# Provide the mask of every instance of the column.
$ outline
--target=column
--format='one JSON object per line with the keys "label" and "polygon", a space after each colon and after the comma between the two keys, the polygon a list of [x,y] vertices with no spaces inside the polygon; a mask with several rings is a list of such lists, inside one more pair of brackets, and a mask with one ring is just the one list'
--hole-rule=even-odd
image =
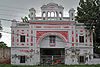
{"label": "column", "polygon": [[48,20],[47,18],[48,14],[46,10],[46,15],[45,19]]}
{"label": "column", "polygon": [[50,12],[50,21],[51,19],[51,10]]}

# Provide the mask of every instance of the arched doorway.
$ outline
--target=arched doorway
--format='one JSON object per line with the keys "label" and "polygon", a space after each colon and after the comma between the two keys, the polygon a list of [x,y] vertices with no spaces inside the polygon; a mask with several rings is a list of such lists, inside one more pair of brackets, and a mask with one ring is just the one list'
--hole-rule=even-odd
{"label": "arched doorway", "polygon": [[53,34],[54,35],[50,35],[46,36],[43,38],[42,39],[40,42],[39,47],[40,45],[40,60],[41,64],[46,65],[51,65],[60,64],[64,64],[65,63],[64,59],[65,61],[65,42],[62,38],[58,36]]}

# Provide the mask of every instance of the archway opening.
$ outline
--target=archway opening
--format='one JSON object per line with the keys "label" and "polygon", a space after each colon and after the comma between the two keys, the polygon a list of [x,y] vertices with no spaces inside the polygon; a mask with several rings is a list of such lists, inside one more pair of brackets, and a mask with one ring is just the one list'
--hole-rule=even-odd
{"label": "archway opening", "polygon": [[46,65],[51,65],[64,64],[65,62],[65,49],[63,48],[40,48],[40,60],[41,64]]}
{"label": "archway opening", "polygon": [[64,55],[65,53],[65,49],[63,48],[40,48],[40,51],[41,55],[57,55],[55,56],[60,55]]}
{"label": "archway opening", "polygon": [[40,47],[40,60],[41,64],[45,65],[49,65],[47,64],[51,65],[60,64],[64,64],[65,63],[64,58],[65,60],[65,45],[64,47],[65,43],[62,38],[60,38],[59,36],[51,35],[50,35],[45,37],[41,40]]}

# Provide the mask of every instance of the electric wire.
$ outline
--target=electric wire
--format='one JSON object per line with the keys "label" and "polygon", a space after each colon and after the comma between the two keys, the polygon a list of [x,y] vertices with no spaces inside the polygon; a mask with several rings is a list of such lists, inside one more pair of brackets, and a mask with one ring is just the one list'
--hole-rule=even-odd
{"label": "electric wire", "polygon": [[[8,21],[12,21],[10,22],[14,21],[10,19],[0,18],[0,20]],[[16,22],[20,22],[22,21],[17,21],[16,19]]]}
{"label": "electric wire", "polygon": [[[7,11],[14,12],[21,13],[24,14],[22,13],[26,14],[26,12],[24,10],[23,12],[21,11],[11,10],[5,9],[1,9],[0,7],[0,11],[5,11],[9,12]],[[28,12],[27,11],[27,13],[28,13]]]}
{"label": "electric wire", "polygon": [[20,8],[22,7],[18,8],[20,7],[14,7],[6,5],[0,5],[0,7],[3,7],[16,9],[23,11],[28,9],[25,8]]}
{"label": "electric wire", "polygon": [[0,14],[0,15],[7,16],[12,17],[10,16],[15,17],[20,17],[22,16],[14,15],[4,14]]}

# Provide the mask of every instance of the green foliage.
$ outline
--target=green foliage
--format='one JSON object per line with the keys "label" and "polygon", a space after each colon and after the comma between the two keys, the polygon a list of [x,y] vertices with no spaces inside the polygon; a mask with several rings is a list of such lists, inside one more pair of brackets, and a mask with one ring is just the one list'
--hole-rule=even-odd
{"label": "green foliage", "polygon": [[[0,30],[2,30],[1,20],[0,23]],[[2,35],[0,32],[0,37],[1,39]]]}
{"label": "green foliage", "polygon": [[94,39],[94,43],[96,46],[100,46],[100,40],[99,42],[100,38],[100,0],[80,0],[79,5],[77,8],[78,12],[77,11],[76,21],[80,22],[78,23],[84,23],[87,27],[85,28],[90,30],[90,31],[94,29],[95,30],[94,33],[95,36],[94,37],[95,41]]}
{"label": "green foliage", "polygon": [[99,23],[100,19],[100,2],[99,4],[100,1],[98,0],[85,0],[87,1],[83,0],[80,0],[79,5],[79,7],[77,7],[78,12],[77,13],[76,20],[81,23],[85,23],[85,25],[89,26],[90,29],[92,29],[92,27],[98,23]]}
{"label": "green foliage", "polygon": [[0,30],[2,30],[2,26],[0,24]]}
{"label": "green foliage", "polygon": [[0,32],[0,37],[1,39],[2,35]]}
{"label": "green foliage", "polygon": [[[77,13],[76,19],[79,23],[83,23],[87,26],[88,26],[89,29],[92,29],[94,25],[95,27],[96,25],[96,29],[98,24],[100,25],[99,21],[100,23],[100,2],[99,4],[100,0],[80,0],[79,5],[79,7],[77,7],[78,12]],[[99,26],[98,25],[98,27],[99,27]]]}
{"label": "green foliage", "polygon": [[23,18],[21,18],[24,23],[29,23],[28,18],[26,16]]}
{"label": "green foliage", "polygon": [[1,20],[0,23],[0,30],[2,30]]}
{"label": "green foliage", "polygon": [[7,44],[3,43],[5,42],[0,42],[0,48],[3,48],[8,47]]}

